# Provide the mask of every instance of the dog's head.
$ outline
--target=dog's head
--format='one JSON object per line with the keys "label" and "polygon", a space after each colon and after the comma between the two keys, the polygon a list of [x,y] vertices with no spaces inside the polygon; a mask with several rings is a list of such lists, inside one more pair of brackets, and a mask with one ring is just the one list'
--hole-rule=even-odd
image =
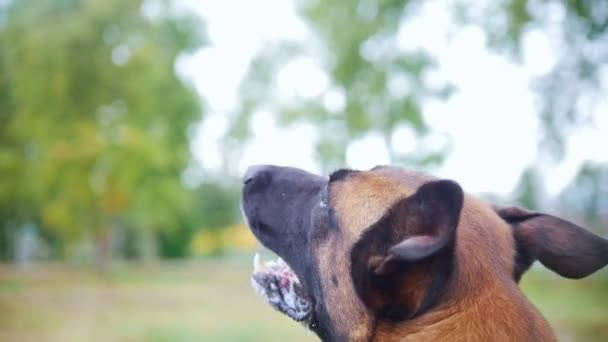
{"label": "dog's head", "polygon": [[399,322],[421,316],[445,302],[475,293],[475,287],[502,282],[515,283],[536,259],[562,276],[576,278],[587,276],[608,263],[608,242],[571,223],[549,215],[528,212],[518,208],[496,208],[465,194],[457,183],[391,167],[378,167],[368,171],[339,170],[327,178],[292,168],[272,166],[256,166],[249,169],[244,177],[243,210],[249,226],[261,243],[285,260],[260,269],[254,283],[273,305],[296,320],[303,321],[323,340],[369,340],[379,322]]}

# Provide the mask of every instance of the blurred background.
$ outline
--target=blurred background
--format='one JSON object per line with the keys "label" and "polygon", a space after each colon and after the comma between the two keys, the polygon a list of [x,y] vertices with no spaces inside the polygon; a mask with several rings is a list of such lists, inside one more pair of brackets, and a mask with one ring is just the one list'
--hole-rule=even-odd
{"label": "blurred background", "polygon": [[[369,168],[378,164],[394,164],[457,180],[469,191],[498,204],[516,204],[566,217],[604,236],[608,235],[608,2],[601,0],[354,0],[0,0],[0,341],[315,341],[316,337],[265,305],[249,288],[250,258],[260,247],[244,225],[239,212],[239,176],[249,164],[270,163],[300,167],[325,174],[339,167]],[[523,279],[522,286],[564,341],[608,341],[608,270],[579,281],[565,280],[537,266]]]}

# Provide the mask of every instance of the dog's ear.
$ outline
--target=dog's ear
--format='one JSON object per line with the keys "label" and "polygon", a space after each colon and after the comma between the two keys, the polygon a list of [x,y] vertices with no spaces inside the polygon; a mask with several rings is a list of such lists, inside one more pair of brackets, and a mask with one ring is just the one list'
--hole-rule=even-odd
{"label": "dog's ear", "polygon": [[608,264],[608,240],[594,234],[589,231],[561,218],[545,214],[533,212],[514,207],[496,208],[498,215],[512,225],[517,249],[517,263],[515,269],[515,277],[518,281],[521,276],[531,265],[535,260],[539,260],[543,265],[564,277],[576,279],[588,276]]}
{"label": "dog's ear", "polygon": [[[354,246],[351,252],[351,268],[353,283],[357,292],[369,309],[376,311],[379,315],[394,319],[401,319],[412,316],[433,305],[439,297],[452,271],[452,256],[456,233],[464,198],[463,190],[457,183],[446,180],[430,181],[423,185],[413,194],[396,203],[378,222],[371,226]],[[436,273],[437,277],[432,277],[430,273]]]}
{"label": "dog's ear", "polygon": [[390,269],[390,265],[402,262],[414,262],[428,258],[444,248],[453,245],[456,228],[458,224],[463,203],[464,196],[462,188],[455,182],[447,180],[431,181],[423,185],[415,193],[396,205],[384,218],[380,224],[384,224],[387,232],[392,238],[383,240],[390,240],[390,246],[379,246],[387,253],[370,257],[368,264],[373,274],[384,274]]}

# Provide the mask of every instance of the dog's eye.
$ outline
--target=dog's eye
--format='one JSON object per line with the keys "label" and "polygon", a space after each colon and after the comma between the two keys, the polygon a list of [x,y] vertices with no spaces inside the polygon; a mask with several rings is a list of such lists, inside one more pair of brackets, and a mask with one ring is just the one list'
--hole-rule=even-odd
{"label": "dog's eye", "polygon": [[319,205],[322,207],[327,207],[328,205],[328,192],[327,187],[324,187],[320,195],[320,200]]}
{"label": "dog's eye", "polygon": [[323,207],[327,207],[328,203],[327,202],[327,196],[324,194],[322,194],[320,200],[320,206]]}
{"label": "dog's eye", "polygon": [[313,331],[318,327],[318,325],[316,319],[312,318],[309,322],[308,324],[308,328]]}

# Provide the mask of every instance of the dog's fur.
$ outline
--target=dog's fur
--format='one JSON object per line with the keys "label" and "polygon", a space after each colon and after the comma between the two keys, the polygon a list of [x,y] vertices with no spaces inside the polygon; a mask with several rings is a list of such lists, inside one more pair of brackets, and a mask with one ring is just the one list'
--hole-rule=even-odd
{"label": "dog's fur", "polygon": [[608,264],[608,242],[576,225],[553,216],[512,208],[494,207],[464,192],[457,183],[391,167],[378,167],[368,171],[339,170],[328,178],[314,175],[298,169],[272,166],[257,166],[247,173],[243,190],[243,209],[252,231],[263,244],[283,258],[296,273],[312,302],[313,311],[310,326],[322,340],[333,341],[554,341],[555,337],[546,321],[520,290],[517,282],[535,260],[561,275],[570,278],[583,278]]}

